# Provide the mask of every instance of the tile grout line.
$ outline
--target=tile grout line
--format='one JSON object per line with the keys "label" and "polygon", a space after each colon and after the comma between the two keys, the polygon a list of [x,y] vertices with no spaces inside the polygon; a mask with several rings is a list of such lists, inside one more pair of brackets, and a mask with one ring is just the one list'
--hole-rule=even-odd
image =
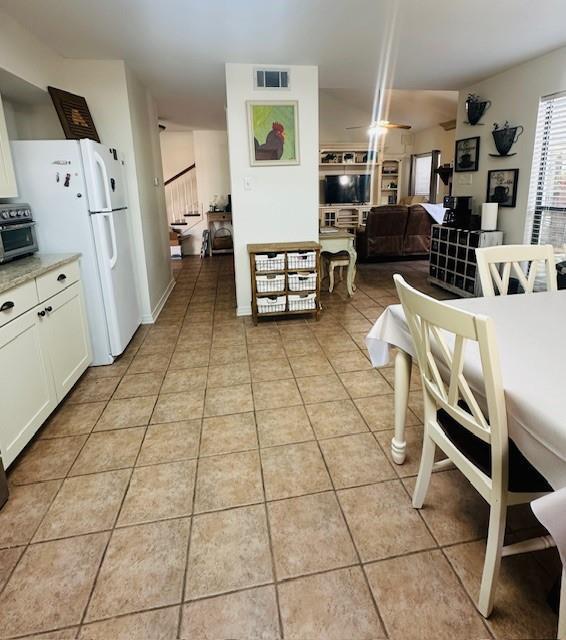
{"label": "tile grout line", "polygon": [[[207,368],[207,374],[203,396],[203,405],[202,414],[200,418],[200,425],[194,476],[193,490],[192,495],[190,524],[189,535],[187,541],[185,556],[185,564],[181,592],[181,601],[179,609],[179,614],[176,637],[181,638],[184,604],[186,599],[189,575],[189,568],[191,544],[194,529],[195,509],[196,502],[197,486],[199,475],[200,453],[202,442],[204,423],[204,411],[206,399],[206,393],[208,385],[208,365]],[[212,347],[212,340],[209,347],[209,363]],[[189,301],[189,306],[194,294],[194,288]],[[200,262],[198,274],[200,274],[202,266]],[[186,312],[182,322],[184,323],[187,317]],[[216,293],[218,289],[218,282],[216,288]]]}
{"label": "tile grout line", "polygon": [[[385,633],[387,639],[389,636],[386,625],[378,606],[377,601],[370,586],[363,564],[361,556],[357,546],[349,524],[345,515],[329,468],[320,444],[318,440],[316,440],[317,446],[328,476],[332,489],[333,494],[341,514],[345,526],[347,530],[361,570],[364,577],[364,580],[380,624]],[[311,422],[311,428],[314,430]]]}
{"label": "tile grout line", "polygon": [[[275,502],[275,500],[271,501],[267,500],[265,492],[265,480],[263,474],[263,468],[261,454],[262,449],[265,449],[269,447],[260,447],[259,432],[256,416],[255,403],[254,401],[254,418],[256,425],[256,436],[258,443],[257,449],[260,462],[260,469],[262,480],[264,498],[261,503],[253,503],[256,504],[264,504],[268,527],[270,545],[270,549],[273,568],[273,574],[275,585],[276,595],[277,593],[277,584],[303,577],[303,575],[315,575],[318,573],[326,573],[338,570],[340,567],[319,572],[315,572],[310,574],[303,574],[289,578],[278,580],[274,568],[274,559],[271,538],[271,534],[268,515],[267,514],[267,507],[270,502]],[[350,565],[353,567],[361,565],[365,577],[364,565],[362,562],[348,524],[342,509],[338,496],[338,491],[335,487],[334,482],[330,473],[319,442],[329,439],[335,439],[343,437],[347,437],[354,434],[343,434],[336,436],[331,436],[331,438],[319,438],[313,428],[314,439],[317,443],[318,448],[322,457],[328,475],[332,486],[332,490],[339,505],[342,515],[342,516],[347,528],[355,550],[358,556],[359,562],[358,564]],[[185,312],[181,321],[174,318],[167,318],[166,322],[159,326],[167,327],[174,326],[178,328],[177,333],[176,346],[180,340],[180,336],[188,317],[190,302],[185,307]],[[201,424],[199,434],[199,440],[195,471],[194,479],[195,478],[192,497],[193,503],[191,514],[194,518],[194,505],[196,497],[196,493],[198,470],[198,463],[201,458],[200,451],[204,426],[203,418],[201,415]],[[132,359],[125,370],[120,376],[120,382],[116,385],[116,389],[111,396],[105,403],[104,410],[109,402],[113,399],[117,389],[126,375],[135,357],[139,352],[142,349],[143,343],[148,336],[148,332],[146,332],[145,336],[132,357]],[[361,485],[356,485],[351,487],[347,487],[347,489],[352,489],[358,486],[366,486],[391,481],[400,481],[406,493],[410,496],[404,481],[408,478],[403,478],[399,476],[398,478],[379,481],[375,483],[368,483]],[[184,593],[185,589],[185,585],[187,577],[189,549],[187,547],[187,552],[183,590],[183,596],[180,605],[179,631],[180,631],[180,627],[182,612],[182,608],[185,601]],[[33,535],[35,535],[50,509],[63,484],[68,477],[68,472],[66,478],[61,479],[61,483],[53,499],[46,510],[43,517]],[[129,489],[130,481],[129,481],[123,496],[122,497],[122,501],[115,519],[114,525],[111,531],[111,535],[115,529],[118,528],[116,524],[123,505],[124,501]],[[130,480],[136,468],[138,468],[137,461],[147,433],[148,425],[145,425],[144,437],[140,446],[134,463],[134,467],[131,467]],[[424,551],[423,549],[415,552],[411,552],[381,559],[376,561],[371,561],[365,564],[371,564],[388,560],[394,557],[401,557]],[[339,374],[337,372],[330,358],[330,354],[323,349],[321,350],[327,360],[329,360],[332,368],[343,386],[344,386]],[[384,446],[379,441],[376,434],[379,433],[368,428],[368,432],[372,434],[380,450],[385,454]],[[349,336],[356,344],[357,349],[361,352],[364,357],[366,357],[359,345],[355,340],[349,329],[342,325]],[[442,551],[444,547],[441,546],[424,521],[425,526],[431,535],[437,546],[432,548],[437,548]],[[169,360],[169,364],[164,373],[158,395],[159,396],[162,388],[164,380],[169,370],[172,355],[171,353]],[[248,591],[246,590],[257,588],[257,585],[254,586],[241,588],[227,593],[236,593],[242,591]],[[220,597],[226,593],[222,593],[211,596],[208,595],[201,598],[195,598],[194,601],[211,598]],[[205,513],[214,513],[220,511],[228,510],[240,507],[244,507],[247,505],[239,505],[236,507],[227,507],[221,510],[214,510],[211,512],[202,512]],[[248,334],[248,330],[247,332],[248,325],[244,323],[241,323],[244,329],[244,338],[247,344]],[[279,601],[277,598],[277,603],[278,609],[280,630],[282,631],[281,613],[279,605]],[[358,413],[359,413],[359,409],[358,409],[354,399],[348,390],[348,389],[345,390],[352,401]],[[155,607],[141,610],[142,611],[172,607],[178,605],[167,605],[163,607]],[[317,335],[310,328],[311,324],[305,323],[319,345],[320,343],[317,339]],[[218,271],[216,271],[216,292],[218,293],[220,284],[218,275]],[[184,517],[181,517],[164,518],[147,522],[155,522],[165,520],[179,519]],[[25,553],[28,547],[32,544],[31,540],[25,545],[25,548],[20,557],[21,558]],[[217,324],[213,319],[210,326],[213,333]],[[289,355],[285,348],[285,344],[283,342],[283,348],[286,354],[285,358],[289,364]],[[367,575],[366,578],[366,583],[372,597],[372,601],[374,599],[373,593],[367,581]],[[447,548],[461,544],[463,542],[458,542],[444,546]],[[209,345],[209,355],[214,343],[212,336]],[[443,555],[449,563],[453,573],[456,573],[449,560],[443,552]],[[136,612],[129,612],[124,614],[120,614],[114,617],[122,617]],[[194,283],[191,291],[190,298],[192,300],[195,289]],[[216,301],[213,304],[213,315],[216,315]],[[85,443],[93,432],[95,427],[93,426],[86,439]],[[189,545],[192,535],[192,523],[189,532]],[[278,499],[280,500],[292,499],[298,496],[290,496],[290,497]],[[302,394],[300,394],[302,402],[301,406],[305,408],[306,406],[302,397]],[[297,383],[297,377],[291,366],[296,385]],[[93,585],[93,592],[98,578],[98,572]],[[93,475],[98,473],[114,471],[112,470],[106,470],[99,472],[93,472]],[[146,522],[136,524],[126,525],[124,526],[137,526],[140,524],[146,524]],[[312,492],[301,495],[309,495],[319,493],[323,492]],[[286,446],[289,444],[298,444],[296,443],[287,443],[282,445],[273,445],[276,446]],[[369,427],[362,415],[361,417],[363,423]],[[80,453],[85,445],[83,444],[77,455],[77,458]],[[91,532],[82,535],[91,535],[99,532]],[[85,616],[90,602],[90,597],[89,602],[85,608]],[[76,456],[75,458],[70,468],[73,466],[76,461]],[[226,453],[222,454],[212,454],[215,455],[230,455]],[[167,423],[162,424],[170,424],[177,421],[171,421]],[[8,578],[4,584],[8,584],[10,578]],[[152,416],[155,409],[155,405],[153,406]],[[384,429],[381,431],[387,431],[391,428]],[[281,331],[277,334],[282,337]],[[207,372],[210,365],[210,361],[207,367]],[[205,387],[205,398],[206,394],[207,385]],[[107,547],[112,536],[110,535]],[[253,397],[253,384],[252,386],[252,399]],[[151,465],[144,465],[144,467],[138,467],[143,468],[146,466],[153,466]],[[201,270],[200,266],[198,273],[200,274]],[[104,558],[102,558],[100,566],[101,566]],[[381,621],[381,617],[377,609],[379,617]],[[394,469],[396,467],[389,463]],[[256,449],[251,449],[247,451],[252,451]],[[488,633],[492,633],[488,628]],[[105,548],[104,555],[107,553]],[[249,356],[248,352],[246,347],[246,352]],[[25,487],[30,485],[21,485]],[[81,632],[79,627],[79,629],[77,633]],[[81,474],[84,475],[92,475],[90,474]],[[136,398],[140,396],[132,396]],[[41,541],[45,543],[49,541]],[[236,414],[228,414],[231,415],[238,415]],[[161,463],[153,463],[156,464],[163,464]],[[377,607],[374,600],[374,605]],[[382,626],[385,630],[385,625]],[[198,283],[198,276],[196,281]],[[360,433],[367,433],[365,431]],[[281,326],[285,326],[283,323]],[[96,402],[94,399],[92,402]],[[97,420],[95,424],[99,421]],[[205,458],[206,456],[201,456]]]}
{"label": "tile grout line", "polygon": [[[253,413],[258,447],[258,452],[259,468],[262,485],[264,515],[266,523],[273,581],[274,581],[274,589],[278,620],[278,626],[280,638],[284,640],[284,629],[281,611],[276,566],[273,545],[271,526],[267,504],[267,497],[263,467],[263,463],[260,445],[260,441],[259,430],[257,422],[257,417],[253,384],[251,384],[252,403],[254,409]],[[245,331],[246,352],[249,358],[247,335]]]}

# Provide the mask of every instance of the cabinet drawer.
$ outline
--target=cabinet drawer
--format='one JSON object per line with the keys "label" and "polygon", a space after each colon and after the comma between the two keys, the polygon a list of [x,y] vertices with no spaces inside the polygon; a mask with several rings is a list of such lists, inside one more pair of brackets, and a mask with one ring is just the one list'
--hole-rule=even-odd
{"label": "cabinet drawer", "polygon": [[0,294],[0,326],[2,326],[30,309],[38,303],[38,298],[34,279]]}
{"label": "cabinet drawer", "polygon": [[41,302],[49,298],[63,290],[71,284],[80,279],[80,273],[78,261],[75,261],[44,274],[36,279],[39,301]]}

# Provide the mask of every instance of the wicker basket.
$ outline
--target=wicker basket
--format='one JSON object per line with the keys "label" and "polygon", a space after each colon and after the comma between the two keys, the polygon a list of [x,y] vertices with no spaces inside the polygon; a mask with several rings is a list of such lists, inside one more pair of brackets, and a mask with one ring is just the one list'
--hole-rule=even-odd
{"label": "wicker basket", "polygon": [[231,230],[227,227],[221,227],[214,233],[213,237],[212,246],[213,250],[228,250],[233,248],[233,240]]}
{"label": "wicker basket", "polygon": [[285,290],[285,275],[283,274],[278,275],[274,274],[268,275],[256,275],[256,291],[261,293],[270,292],[281,292]]}
{"label": "wicker basket", "polygon": [[289,311],[304,311],[316,309],[316,293],[312,293],[308,294],[303,294],[289,295],[288,298]]}
{"label": "wicker basket", "polygon": [[317,276],[316,272],[303,274],[299,273],[294,274],[289,272],[288,276],[288,289],[291,291],[311,291],[316,289],[317,283]]}
{"label": "wicker basket", "polygon": [[287,253],[288,268],[292,269],[307,270],[316,268],[316,251],[300,251],[298,252],[291,252]]}
{"label": "wicker basket", "polygon": [[257,304],[258,314],[270,313],[279,312],[284,312],[286,308],[286,296],[285,295],[281,296],[269,296],[257,298]]}

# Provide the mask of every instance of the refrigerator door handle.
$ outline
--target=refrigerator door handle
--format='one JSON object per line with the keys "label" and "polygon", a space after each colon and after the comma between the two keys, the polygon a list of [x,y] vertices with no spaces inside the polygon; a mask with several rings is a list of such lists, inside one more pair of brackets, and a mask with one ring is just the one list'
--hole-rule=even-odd
{"label": "refrigerator door handle", "polygon": [[105,205],[104,210],[111,211],[112,208],[111,203],[111,199],[109,187],[109,182],[105,164],[102,158],[98,152],[94,150],[93,153],[94,160],[100,169],[102,176],[104,193],[105,197]]}
{"label": "refrigerator door handle", "polygon": [[104,213],[102,214],[108,221],[110,232],[110,238],[111,242],[112,254],[110,258],[110,269],[113,269],[115,267],[117,260],[117,247],[116,236],[113,217],[113,213],[111,212],[109,213]]}

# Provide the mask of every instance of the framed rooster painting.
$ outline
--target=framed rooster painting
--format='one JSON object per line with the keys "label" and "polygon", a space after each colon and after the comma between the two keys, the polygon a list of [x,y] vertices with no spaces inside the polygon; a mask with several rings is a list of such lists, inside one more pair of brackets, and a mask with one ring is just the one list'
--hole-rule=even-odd
{"label": "framed rooster painting", "polygon": [[298,101],[247,101],[249,129],[250,160],[251,166],[278,165],[294,165],[299,164],[298,117]]}

